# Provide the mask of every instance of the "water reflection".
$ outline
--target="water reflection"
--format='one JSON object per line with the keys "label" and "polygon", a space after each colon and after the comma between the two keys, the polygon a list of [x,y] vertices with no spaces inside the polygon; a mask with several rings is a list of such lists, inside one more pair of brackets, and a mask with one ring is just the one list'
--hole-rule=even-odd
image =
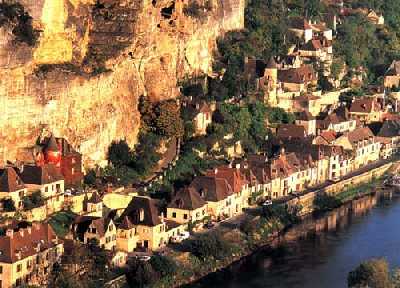
{"label": "water reflection", "polygon": [[398,229],[398,219],[400,219],[400,205],[398,196],[384,200],[379,196],[365,197],[351,202],[336,210],[317,217],[309,217],[300,225],[288,231],[285,235],[271,243],[271,247],[266,247],[249,257],[235,264],[221,272],[211,274],[200,281],[187,287],[228,287],[232,288],[253,287],[283,287],[287,288],[308,287],[334,288],[346,287],[346,281],[347,273],[362,261],[372,257],[385,257],[392,266],[400,266],[400,229]]}

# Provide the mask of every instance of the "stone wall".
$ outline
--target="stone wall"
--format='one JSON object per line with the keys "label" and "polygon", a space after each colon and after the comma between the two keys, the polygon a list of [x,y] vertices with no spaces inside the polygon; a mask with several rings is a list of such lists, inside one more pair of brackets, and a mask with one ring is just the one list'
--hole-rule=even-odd
{"label": "stone wall", "polygon": [[18,0],[33,17],[33,26],[42,31],[37,44],[33,47],[13,41],[12,34],[3,27],[0,31],[0,161],[16,159],[19,148],[33,145],[43,127],[47,127],[59,137],[64,137],[83,153],[85,165],[104,164],[106,150],[111,141],[124,138],[132,145],[136,142],[140,119],[137,109],[137,102],[140,95],[147,95],[153,102],[178,96],[177,81],[186,75],[210,72],[217,38],[226,31],[243,28],[244,0],[219,0],[213,3],[209,16],[201,21],[183,15],[182,8],[187,2],[175,2],[171,17],[167,18],[161,14],[163,8],[170,7],[172,1],[161,0],[102,0],[103,6],[97,7],[92,0]]}

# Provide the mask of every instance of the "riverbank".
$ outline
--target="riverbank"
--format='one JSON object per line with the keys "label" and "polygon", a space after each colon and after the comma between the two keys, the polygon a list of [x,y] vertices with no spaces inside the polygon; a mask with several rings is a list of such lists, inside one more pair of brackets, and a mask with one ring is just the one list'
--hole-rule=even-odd
{"label": "riverbank", "polygon": [[[289,228],[299,224],[301,220],[298,220],[289,213],[282,218],[277,217],[277,215],[270,215],[267,217],[259,210],[256,214],[254,210],[247,214],[244,221],[235,227],[228,225],[219,227],[219,233],[224,240],[232,245],[232,251],[231,255],[227,255],[221,259],[215,259],[211,257],[201,260],[191,254],[192,253],[173,250],[168,254],[178,263],[180,269],[173,277],[169,277],[162,279],[153,286],[156,287],[178,287],[186,285],[199,280],[209,274],[223,269],[273,243],[285,233]],[[370,182],[356,184],[348,187],[344,191],[340,192],[323,194],[327,197],[327,205],[319,205],[316,199],[320,199],[321,190],[308,193],[314,193],[314,200],[311,206],[307,201],[309,207],[304,207],[307,212],[302,215],[303,219],[316,212],[323,213],[342,206],[347,203],[355,199],[369,195],[374,194],[382,182],[382,178],[375,178],[375,174],[380,176],[389,169],[381,170],[381,166],[368,171]],[[293,212],[293,206],[300,203],[292,200],[288,201]],[[353,175],[362,179],[366,179],[364,173]],[[333,191],[331,186],[325,186],[324,191]],[[334,183],[333,186],[337,186],[341,183]],[[346,181],[351,180],[351,178],[347,178]],[[376,171],[382,172],[377,174]]]}
{"label": "riverbank", "polygon": [[[300,197],[295,197],[285,202],[288,208],[285,211],[280,208],[274,213],[266,213],[261,208],[251,209],[245,213],[245,216],[240,223],[221,223],[218,227],[217,231],[207,232],[205,233],[218,233],[224,243],[229,243],[229,252],[217,259],[211,255],[204,258],[194,256],[196,253],[191,253],[178,245],[169,250],[167,254],[179,267],[173,275],[163,277],[158,281],[150,286],[155,287],[180,287],[195,282],[211,273],[221,270],[262,249],[278,242],[279,238],[281,238],[290,227],[296,227],[302,223],[297,214],[303,209],[302,217],[304,218],[318,210],[319,212],[328,211],[344,204],[356,198],[373,193],[380,180],[376,178],[382,176],[390,167],[387,162],[380,165],[371,166],[370,170],[363,170],[339,182],[324,186],[304,194]],[[316,200],[322,195],[326,195],[336,200],[328,203],[335,203],[335,205],[326,205],[318,206]],[[348,188],[340,191],[339,188],[341,185]],[[110,286],[111,287],[125,287],[120,285]]]}

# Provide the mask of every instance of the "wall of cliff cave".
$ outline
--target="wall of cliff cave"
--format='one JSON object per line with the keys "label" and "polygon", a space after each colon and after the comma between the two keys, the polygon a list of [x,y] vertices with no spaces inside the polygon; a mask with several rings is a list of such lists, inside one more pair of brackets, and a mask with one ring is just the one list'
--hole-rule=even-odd
{"label": "wall of cliff cave", "polygon": [[140,95],[145,95],[154,101],[177,97],[177,81],[184,76],[201,72],[210,73],[216,38],[226,31],[243,28],[244,0],[212,0],[208,5],[207,18],[199,20],[185,15],[182,10],[188,0],[17,0],[32,18],[31,25],[35,31],[41,31],[38,39],[32,46],[17,40],[10,25],[0,25],[0,161],[15,160],[21,148],[32,146],[42,129],[46,127],[60,137],[65,137],[84,154],[85,165],[104,164],[106,149],[112,140],[125,138],[131,145],[135,143],[141,117],[137,110],[137,102]]}

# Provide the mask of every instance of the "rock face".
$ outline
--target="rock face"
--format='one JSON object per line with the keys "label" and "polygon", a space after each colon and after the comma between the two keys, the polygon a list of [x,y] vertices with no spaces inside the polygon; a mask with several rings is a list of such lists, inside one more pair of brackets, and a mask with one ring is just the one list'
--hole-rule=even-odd
{"label": "rock face", "polygon": [[125,138],[131,145],[135,143],[140,121],[137,105],[139,95],[144,95],[155,101],[177,97],[177,81],[187,75],[210,72],[217,37],[230,30],[242,29],[244,24],[244,0],[213,0],[202,7],[202,19],[185,16],[184,7],[189,4],[180,0],[18,0],[33,19],[32,26],[41,31],[39,39],[34,46],[16,42],[12,30],[5,26],[0,28],[0,161],[16,159],[19,149],[32,145],[44,127],[54,132],[57,137],[64,137],[83,154],[85,165],[104,164],[105,152],[112,140]]}

